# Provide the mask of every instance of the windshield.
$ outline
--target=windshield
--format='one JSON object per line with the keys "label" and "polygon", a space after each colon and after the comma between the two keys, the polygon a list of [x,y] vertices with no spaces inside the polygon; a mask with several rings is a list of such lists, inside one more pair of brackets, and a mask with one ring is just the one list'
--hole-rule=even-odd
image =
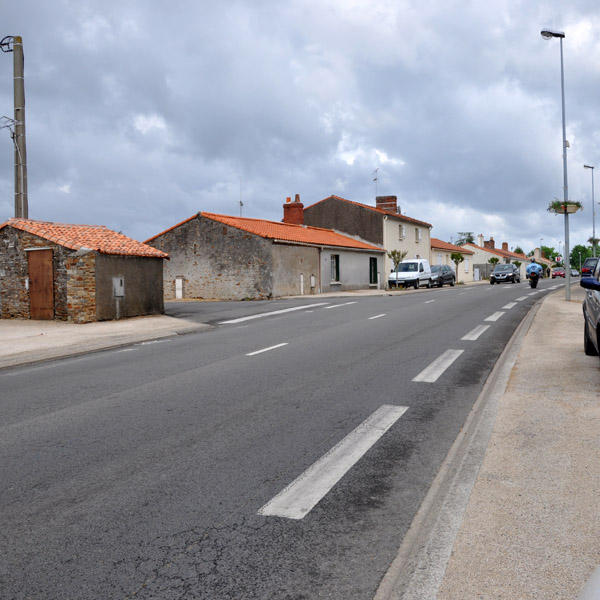
{"label": "windshield", "polygon": [[397,270],[400,272],[417,272],[418,270],[418,263],[412,262],[409,262],[405,263],[400,263]]}
{"label": "windshield", "polygon": [[441,266],[437,265],[433,265],[432,267],[431,265],[431,272],[434,273],[440,273],[441,269]]}
{"label": "windshield", "polygon": [[502,265],[497,265],[494,269],[494,271],[504,272],[505,271],[511,271],[512,269],[512,265],[506,264]]}

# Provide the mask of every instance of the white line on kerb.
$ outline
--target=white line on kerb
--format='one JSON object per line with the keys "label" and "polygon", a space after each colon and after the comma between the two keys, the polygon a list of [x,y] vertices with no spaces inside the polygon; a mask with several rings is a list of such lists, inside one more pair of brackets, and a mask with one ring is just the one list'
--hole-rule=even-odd
{"label": "white line on kerb", "polygon": [[494,313],[485,319],[483,320],[486,321],[497,321],[500,317],[504,315],[504,312],[499,311]]}
{"label": "white line on kerb", "polygon": [[312,304],[273,311],[239,318],[225,321],[218,323],[221,324],[233,324],[255,319],[261,318],[274,315],[281,314],[294,311],[303,310],[317,306],[323,306],[329,303],[315,303],[317,304]]}
{"label": "white line on kerb", "polygon": [[461,338],[461,340],[474,341],[478,339],[486,330],[490,328],[490,325],[480,325],[475,328],[467,334]]}
{"label": "white line on kerb", "polygon": [[371,320],[379,318],[386,316],[386,314],[382,314],[374,316],[373,316],[368,319]]}
{"label": "white line on kerb", "polygon": [[445,352],[425,369],[414,378],[411,380],[414,382],[423,382],[432,383],[436,381],[443,373],[465,350],[456,350],[450,349]]}
{"label": "white line on kerb", "polygon": [[327,306],[326,305],[325,309],[329,309],[336,308],[343,306],[354,304],[356,303],[356,301],[353,301],[349,302],[338,304]]}
{"label": "white line on kerb", "polygon": [[383,405],[283,490],[260,509],[257,513],[264,516],[275,516],[301,520],[333,487],[345,474],[386,432],[406,411],[409,407]]}
{"label": "white line on kerb", "polygon": [[259,350],[249,353],[245,354],[248,356],[252,356],[265,352],[282,347],[288,345],[288,343],[281,343],[276,345]]}
{"label": "white line on kerb", "polygon": [[510,309],[516,306],[516,302],[511,302],[501,308],[505,309]]}

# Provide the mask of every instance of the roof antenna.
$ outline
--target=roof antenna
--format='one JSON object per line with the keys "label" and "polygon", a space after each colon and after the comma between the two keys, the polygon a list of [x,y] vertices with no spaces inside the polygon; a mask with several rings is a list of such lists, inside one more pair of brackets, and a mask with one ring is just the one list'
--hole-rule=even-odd
{"label": "roof antenna", "polygon": [[240,183],[240,199],[239,203],[240,209],[240,217],[242,217],[242,210],[244,205],[242,201],[242,181],[241,176],[239,177]]}
{"label": "roof antenna", "polygon": [[377,198],[377,190],[378,172],[379,168],[376,168],[372,175],[374,176],[373,180],[375,183],[375,198]]}

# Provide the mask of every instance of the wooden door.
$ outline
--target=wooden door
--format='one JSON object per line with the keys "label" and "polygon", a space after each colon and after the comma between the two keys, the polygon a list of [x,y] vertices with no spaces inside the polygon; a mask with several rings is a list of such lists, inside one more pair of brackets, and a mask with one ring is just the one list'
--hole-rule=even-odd
{"label": "wooden door", "polygon": [[30,319],[50,320],[54,319],[54,300],[53,277],[53,254],[51,249],[44,250],[35,250],[27,252],[28,258],[30,313]]}

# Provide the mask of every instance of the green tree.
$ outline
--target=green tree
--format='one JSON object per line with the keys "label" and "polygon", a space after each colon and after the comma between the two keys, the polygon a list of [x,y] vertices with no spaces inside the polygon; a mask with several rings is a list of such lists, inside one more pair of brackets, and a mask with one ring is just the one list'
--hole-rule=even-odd
{"label": "green tree", "polygon": [[524,254],[524,253],[523,249],[519,246],[518,246],[514,249],[514,253],[520,254]]}
{"label": "green tree", "polygon": [[464,256],[462,253],[458,252],[452,252],[450,256],[451,260],[455,264],[456,282],[459,283],[458,275],[459,273],[459,269],[458,269],[460,262],[461,264],[464,260]]}
{"label": "green tree", "polygon": [[600,238],[598,238],[590,237],[587,241],[592,247],[592,256],[597,256],[597,249],[598,245],[600,242]]}
{"label": "green tree", "polygon": [[575,268],[579,268],[587,258],[592,256],[592,250],[590,247],[579,244],[572,248],[570,255],[570,262],[571,266]]}
{"label": "green tree", "polygon": [[522,264],[522,262],[520,261],[514,261],[513,263],[520,271],[520,268]]}
{"label": "green tree", "polygon": [[474,234],[473,232],[457,232],[459,236],[459,237],[456,242],[456,245],[461,246],[467,243],[471,243],[471,244],[475,243]]}
{"label": "green tree", "polygon": [[402,251],[394,249],[387,253],[388,257],[392,260],[394,266],[393,269],[396,273],[396,277],[397,279],[398,267],[399,265],[408,253],[407,249]]}
{"label": "green tree", "polygon": [[491,257],[488,262],[494,266],[497,265],[500,259],[497,257]]}
{"label": "green tree", "polygon": [[541,247],[542,257],[550,259],[554,257],[557,254],[554,248],[555,247],[542,246]]}

